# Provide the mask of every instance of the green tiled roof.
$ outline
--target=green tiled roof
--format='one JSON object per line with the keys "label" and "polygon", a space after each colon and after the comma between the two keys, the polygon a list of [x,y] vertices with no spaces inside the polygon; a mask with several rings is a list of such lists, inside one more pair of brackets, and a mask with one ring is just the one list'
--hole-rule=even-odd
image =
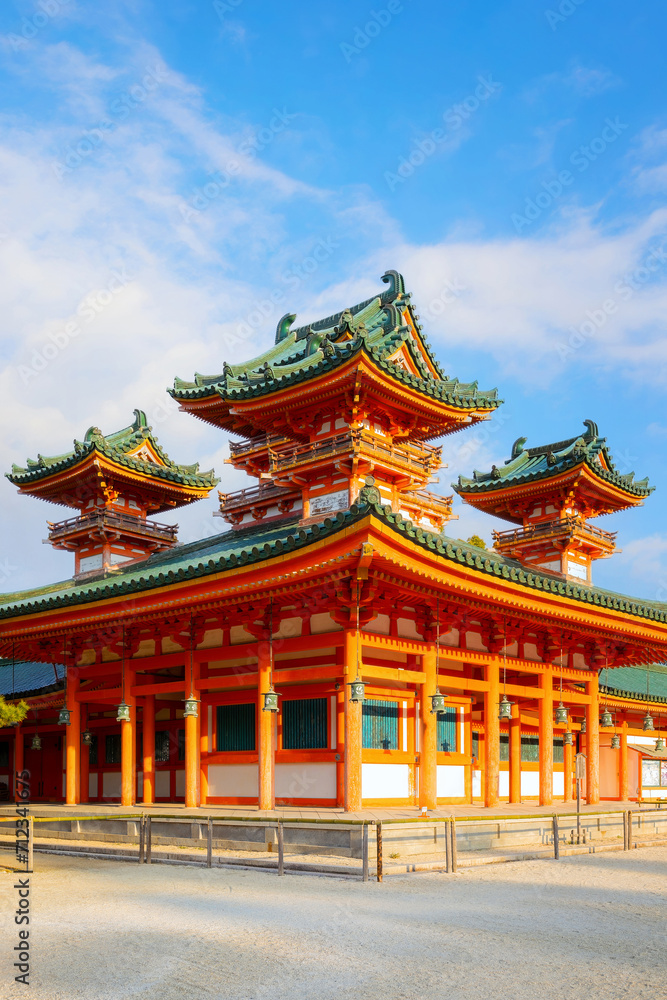
{"label": "green tiled roof", "polygon": [[[133,424],[105,437],[97,427],[89,428],[82,441],[74,440],[74,450],[58,456],[50,457],[38,455],[36,460],[28,460],[26,469],[13,464],[11,473],[5,474],[16,486],[25,486],[72,467],[95,451],[122,466],[175,484],[205,489],[211,489],[219,480],[215,478],[214,470],[200,473],[198,463],[191,465],[179,465],[173,462],[159,445],[148,424],[145,411],[134,409],[135,419]],[[165,465],[160,465],[128,454],[143,443],[147,441]]]}
{"label": "green tiled roof", "polygon": [[607,675],[603,672],[601,676],[600,690],[609,694],[641,701],[655,701],[667,703],[667,664],[652,664],[649,668],[639,667],[622,667],[610,669]]}
{"label": "green tiled roof", "polygon": [[529,570],[517,562],[467,543],[429,532],[374,502],[373,487],[364,487],[358,501],[349,510],[307,526],[299,527],[296,519],[242,531],[233,531],[185,545],[178,546],[114,573],[112,577],[77,583],[68,583],[59,590],[45,587],[43,595],[33,590],[25,595],[0,596],[0,619],[14,618],[38,612],[148,591],[154,588],[219,573],[243,565],[256,563],[304,547],[317,540],[332,536],[359,521],[369,513],[418,545],[438,555],[446,562],[464,566],[483,575],[510,581],[528,590],[562,596],[584,604],[611,609],[630,616],[667,624],[667,604],[641,600],[562,579],[548,573]]}
{"label": "green tiled roof", "polygon": [[[177,400],[193,400],[216,396],[232,401],[258,396],[282,389],[334,369],[363,349],[376,364],[397,380],[449,405],[461,409],[495,410],[500,404],[496,389],[484,391],[478,389],[477,382],[461,383],[455,378],[449,378],[442,372],[424,335],[405,288],[403,276],[394,270],[384,273],[382,280],[390,287],[379,295],[307,326],[292,328],[296,315],[287,313],[278,323],[275,345],[260,356],[241,364],[225,364],[222,373],[210,376],[195,374],[193,382],[176,378],[170,393]],[[415,375],[386,359],[402,346],[406,347],[420,374]],[[404,323],[402,313],[408,308],[425,353],[437,373],[435,378],[414,342],[409,326]]]}
{"label": "green tiled roof", "polygon": [[24,697],[58,689],[64,685],[64,669],[62,665],[46,663],[18,661],[14,662],[6,659],[0,659],[0,693],[9,699]]}
{"label": "green tiled roof", "polygon": [[[471,479],[461,475],[453,486],[460,495],[477,495],[556,476],[583,463],[599,478],[638,498],[647,497],[655,488],[648,485],[648,479],[634,480],[634,473],[622,474],[617,471],[604,438],[600,437],[597,425],[592,420],[585,420],[586,432],[580,436],[541,447],[524,448],[527,438],[519,438],[514,444],[511,458],[501,467],[493,466],[490,472],[483,473],[475,471]],[[601,464],[601,455],[608,468]]]}

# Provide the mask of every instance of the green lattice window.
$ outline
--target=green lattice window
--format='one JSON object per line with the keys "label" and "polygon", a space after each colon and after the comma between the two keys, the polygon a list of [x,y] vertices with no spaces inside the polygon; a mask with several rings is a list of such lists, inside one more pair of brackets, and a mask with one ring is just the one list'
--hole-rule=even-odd
{"label": "green lattice window", "polygon": [[437,713],[437,751],[456,752],[458,744],[457,737],[457,708],[449,708]]}
{"label": "green lattice window", "polygon": [[94,766],[98,766],[98,736],[95,734],[91,734],[91,742],[89,745],[89,764]]}
{"label": "green lattice window", "polygon": [[362,744],[364,748],[373,749],[385,749],[394,750],[398,749],[398,703],[394,701],[376,700],[368,699],[363,702],[362,727]]}
{"label": "green lattice window", "polygon": [[109,734],[105,736],[105,764],[119,764],[121,761],[121,738],[120,734]]}
{"label": "green lattice window", "polygon": [[537,763],[539,762],[539,740],[538,736],[521,736],[521,761]]}
{"label": "green lattice window", "polygon": [[170,734],[168,730],[160,730],[155,732],[155,759],[156,763],[169,763],[170,759]]}
{"label": "green lattice window", "polygon": [[561,764],[564,763],[564,743],[563,738],[554,738],[553,743],[553,762]]}
{"label": "green lattice window", "polygon": [[479,748],[480,738],[478,732],[472,732],[472,754],[475,759],[479,760]]}
{"label": "green lattice window", "polygon": [[509,734],[500,734],[500,762],[509,762]]}
{"label": "green lattice window", "polygon": [[185,760],[185,730],[180,728],[177,732],[178,758],[179,762]]}
{"label": "green lattice window", "polygon": [[328,709],[328,698],[323,698],[312,699],[282,700],[282,745],[284,749],[326,749],[328,745],[327,737],[328,733],[327,721]]}
{"label": "green lattice window", "polygon": [[255,725],[256,715],[256,707],[254,703],[223,705],[217,707],[216,750],[221,751],[235,752],[246,751],[254,751],[256,747]]}
{"label": "green lattice window", "polygon": [[0,741],[0,767],[9,767],[9,741],[2,740],[4,741]]}

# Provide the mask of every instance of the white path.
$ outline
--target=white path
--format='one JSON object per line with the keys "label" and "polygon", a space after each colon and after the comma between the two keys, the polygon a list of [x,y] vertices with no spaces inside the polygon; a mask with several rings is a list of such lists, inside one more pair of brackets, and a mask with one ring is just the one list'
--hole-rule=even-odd
{"label": "white path", "polygon": [[348,1000],[436,1000],[543,1000],[647,1000],[667,996],[666,898],[667,848],[655,848],[632,852],[503,865],[467,870],[455,876],[433,874],[395,877],[381,885],[310,876],[277,876],[263,873],[207,870],[42,857],[32,878],[33,900],[31,989],[14,984],[10,953],[14,943],[12,875],[0,874],[0,998],[30,997],[36,1000],[94,1000],[219,998],[223,1000]]}

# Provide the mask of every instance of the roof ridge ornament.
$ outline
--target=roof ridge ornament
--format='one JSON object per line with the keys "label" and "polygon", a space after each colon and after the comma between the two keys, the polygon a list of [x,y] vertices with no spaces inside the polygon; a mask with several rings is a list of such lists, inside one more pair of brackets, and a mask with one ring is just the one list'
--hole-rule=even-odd
{"label": "roof ridge ornament", "polygon": [[389,269],[382,275],[381,279],[384,283],[389,285],[389,288],[381,294],[383,299],[393,299],[401,296],[405,296],[405,281],[403,275],[396,270]]}
{"label": "roof ridge ornament", "polygon": [[292,325],[296,319],[296,314],[287,313],[281,317],[277,325],[275,340],[275,344],[278,344],[288,336]]}

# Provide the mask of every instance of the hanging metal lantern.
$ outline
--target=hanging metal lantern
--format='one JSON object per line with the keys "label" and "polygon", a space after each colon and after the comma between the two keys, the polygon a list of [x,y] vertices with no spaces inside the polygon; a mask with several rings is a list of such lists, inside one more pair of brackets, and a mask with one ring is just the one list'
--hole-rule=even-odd
{"label": "hanging metal lantern", "polygon": [[357,679],[350,683],[350,695],[349,700],[352,702],[363,702],[365,695],[365,685],[363,681],[359,679]]}
{"label": "hanging metal lantern", "polygon": [[558,724],[567,724],[568,720],[568,709],[564,705],[561,700],[556,709],[555,716],[555,722]]}
{"label": "hanging metal lantern", "polygon": [[71,711],[64,707],[60,711],[58,721],[59,725],[69,726],[71,722]]}
{"label": "hanging metal lantern", "polygon": [[263,698],[264,700],[263,711],[277,713],[278,711],[278,695],[272,686],[268,691],[264,692]]}
{"label": "hanging metal lantern", "polygon": [[89,729],[85,729],[82,734],[82,740],[83,744],[87,746],[91,746],[93,742],[93,734]]}
{"label": "hanging metal lantern", "polygon": [[664,751],[666,747],[665,740],[661,737],[657,737],[655,744],[655,750],[659,752]]}
{"label": "hanging metal lantern", "polygon": [[196,698],[192,697],[185,700],[184,718],[189,717],[198,717],[198,702]]}
{"label": "hanging metal lantern", "polygon": [[504,695],[499,704],[498,716],[499,720],[511,720],[512,714],[512,704]]}
{"label": "hanging metal lantern", "polygon": [[611,738],[611,748],[615,750],[620,748],[621,743],[619,734],[614,734]]}
{"label": "hanging metal lantern", "polygon": [[33,736],[31,744],[31,749],[38,751],[42,749],[42,744],[41,739],[36,732]]}
{"label": "hanging metal lantern", "polygon": [[444,711],[446,706],[446,697],[437,690],[435,694],[431,695],[431,714]]}
{"label": "hanging metal lantern", "polygon": [[587,724],[586,719],[585,717],[581,719],[580,728],[580,733],[585,734],[587,730]]}
{"label": "hanging metal lantern", "polygon": [[131,722],[130,713],[130,706],[123,701],[118,707],[116,721],[121,722]]}
{"label": "hanging metal lantern", "polygon": [[606,708],[600,720],[600,725],[604,728],[610,728],[613,724],[613,719],[611,713]]}
{"label": "hanging metal lantern", "polygon": [[654,727],[653,718],[648,710],[643,720],[642,728],[644,732],[654,731]]}
{"label": "hanging metal lantern", "polygon": [[571,746],[573,745],[573,736],[572,732],[568,731],[564,733],[564,745]]}

